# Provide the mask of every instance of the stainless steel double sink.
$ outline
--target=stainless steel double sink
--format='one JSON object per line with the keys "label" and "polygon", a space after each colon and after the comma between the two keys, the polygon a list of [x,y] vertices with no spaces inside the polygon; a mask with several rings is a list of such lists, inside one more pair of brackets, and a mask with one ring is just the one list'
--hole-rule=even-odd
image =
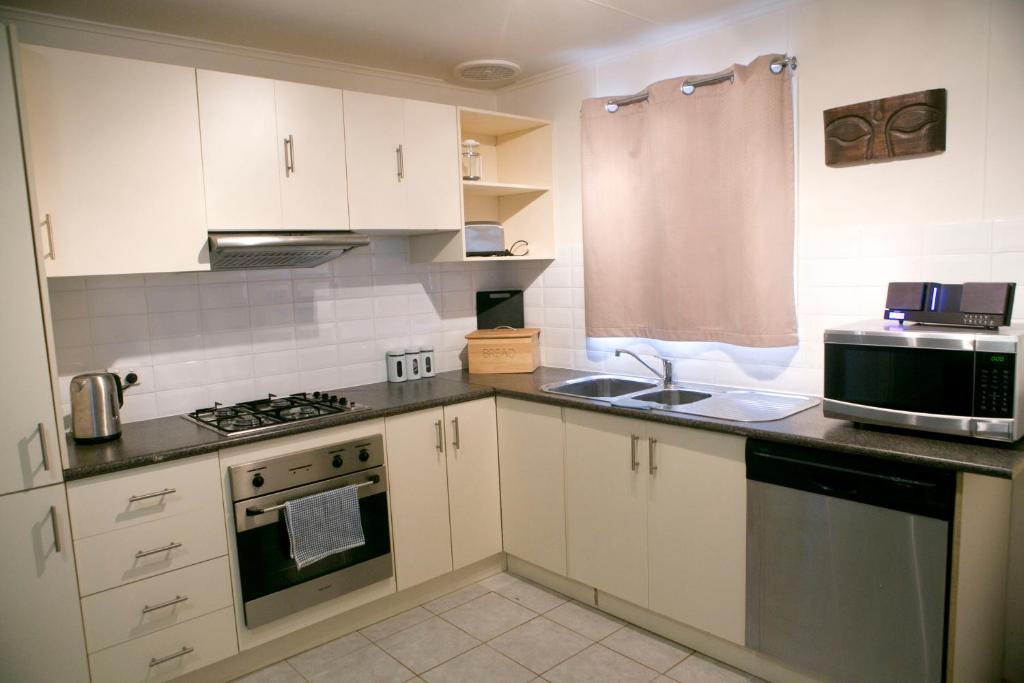
{"label": "stainless steel double sink", "polygon": [[752,422],[778,420],[817,405],[820,401],[816,398],[790,394],[757,391],[707,385],[693,385],[673,384],[665,387],[660,380],[601,374],[597,374],[544,385],[540,390],[553,394],[605,402],[613,405],[644,410],[657,410],[739,421]]}

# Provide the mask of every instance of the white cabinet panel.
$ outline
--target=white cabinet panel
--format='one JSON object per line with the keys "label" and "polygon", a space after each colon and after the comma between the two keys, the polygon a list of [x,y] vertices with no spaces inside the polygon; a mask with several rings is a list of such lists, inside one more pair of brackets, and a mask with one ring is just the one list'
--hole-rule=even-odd
{"label": "white cabinet panel", "polygon": [[291,168],[279,164],[284,229],[347,229],[349,225],[342,90],[280,81],[274,84],[277,116],[277,133],[283,154],[285,139],[289,140],[288,160]]}
{"label": "white cabinet panel", "polygon": [[497,402],[503,542],[506,552],[561,575],[566,575],[564,432],[561,407],[499,397]]}
{"label": "white cabinet panel", "polygon": [[651,460],[642,463],[641,471],[649,477],[648,534],[651,608],[676,620],[742,645],[745,639],[746,553],[746,487],[745,438],[732,435],[650,423],[647,427],[655,470],[651,472]]}
{"label": "white cabinet panel", "polygon": [[456,109],[452,106],[413,100],[403,100],[404,143],[403,148],[404,160],[405,226],[418,229],[457,230],[462,229],[461,208],[461,177]]}
{"label": "white cabinet panel", "polygon": [[189,68],[37,46],[21,47],[26,99],[25,107],[39,211],[49,215],[52,244],[48,245],[47,274],[53,276],[204,270],[209,266],[199,260],[207,239],[195,71]]}
{"label": "white cabinet panel", "polygon": [[400,154],[404,154],[403,138],[403,100],[391,97],[346,91],[344,97],[346,154],[348,174],[348,189],[350,212],[350,224],[353,230],[378,229],[403,229],[406,216],[404,204],[404,189],[399,178]]}
{"label": "white cabinet panel", "polygon": [[640,421],[585,411],[565,410],[568,576],[643,607],[648,606],[647,515],[648,474],[641,466],[647,457],[645,434],[646,424]]}
{"label": "white cabinet panel", "polygon": [[235,229],[273,229],[281,226],[282,214],[279,169],[283,168],[283,141],[278,145],[277,135],[274,80],[203,70],[198,70],[196,75],[198,84],[199,115],[202,129],[202,167],[205,178],[207,218],[210,230]]}
{"label": "white cabinet panel", "polygon": [[447,466],[453,566],[457,569],[500,552],[502,548],[498,453],[495,405],[493,397],[446,406],[444,412],[447,428]]}
{"label": "white cabinet panel", "polygon": [[439,408],[390,417],[385,420],[391,514],[397,586],[400,590],[452,571],[452,546],[449,514],[447,473],[443,431],[444,410]]}
{"label": "white cabinet panel", "polygon": [[63,485],[56,485],[0,497],[0,574],[3,578],[3,586],[0,590],[0,612],[3,616],[3,625],[0,629],[0,679],[29,683],[76,682],[89,680],[71,541]]}
{"label": "white cabinet panel", "polygon": [[0,357],[0,373],[15,391],[8,391],[3,406],[4,417],[0,424],[0,494],[60,482],[62,475],[58,440],[63,437],[56,420],[39,287],[39,280],[26,180],[12,66],[5,32],[0,32],[0,116],[0,228],[5,246],[0,252],[0,265],[5,293],[3,323],[4,350]]}

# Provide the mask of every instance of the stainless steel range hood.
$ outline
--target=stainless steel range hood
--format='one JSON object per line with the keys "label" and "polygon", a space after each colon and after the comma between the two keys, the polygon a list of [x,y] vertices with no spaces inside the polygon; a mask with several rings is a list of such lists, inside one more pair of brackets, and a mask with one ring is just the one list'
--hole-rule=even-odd
{"label": "stainless steel range hood", "polygon": [[369,237],[349,231],[222,231],[208,233],[211,271],[314,267],[333,259],[351,249],[369,244]]}

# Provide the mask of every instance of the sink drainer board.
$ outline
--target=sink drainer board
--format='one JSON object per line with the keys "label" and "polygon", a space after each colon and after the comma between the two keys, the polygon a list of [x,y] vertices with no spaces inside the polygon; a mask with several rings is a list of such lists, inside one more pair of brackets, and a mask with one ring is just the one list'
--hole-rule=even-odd
{"label": "sink drainer board", "polygon": [[738,421],[755,422],[779,420],[817,405],[821,401],[809,397],[739,391],[733,390],[726,393],[714,395],[709,399],[673,408],[673,412]]}

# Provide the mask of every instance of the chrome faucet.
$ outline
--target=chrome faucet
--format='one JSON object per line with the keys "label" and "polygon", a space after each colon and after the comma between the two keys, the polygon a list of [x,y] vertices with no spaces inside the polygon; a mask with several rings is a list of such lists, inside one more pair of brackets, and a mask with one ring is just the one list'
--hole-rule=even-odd
{"label": "chrome faucet", "polygon": [[637,354],[626,349],[619,348],[615,350],[615,356],[618,357],[623,353],[631,356],[652,372],[663,380],[663,384],[667,387],[671,385],[673,381],[673,370],[672,361],[666,358],[660,356],[656,356],[662,363],[664,369],[660,372],[646,362]]}

